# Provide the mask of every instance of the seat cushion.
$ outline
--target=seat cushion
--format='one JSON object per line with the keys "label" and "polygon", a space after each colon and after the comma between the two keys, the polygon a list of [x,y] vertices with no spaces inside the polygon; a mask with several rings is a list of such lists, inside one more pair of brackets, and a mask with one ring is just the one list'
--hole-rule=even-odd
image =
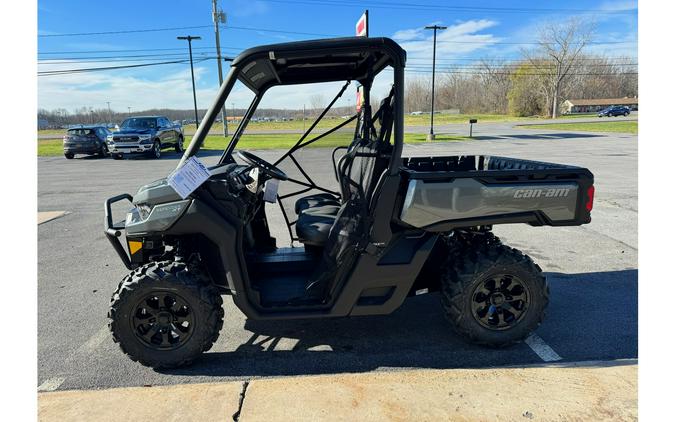
{"label": "seat cushion", "polygon": [[317,194],[306,196],[298,199],[295,204],[295,211],[298,216],[302,211],[311,208],[318,207],[326,205],[340,205],[340,199],[334,195],[327,193],[320,193]]}
{"label": "seat cushion", "polygon": [[307,209],[300,214],[296,223],[296,232],[300,242],[307,245],[320,246],[324,245],[328,237],[331,228],[335,220],[337,214],[339,210],[339,206],[335,206],[325,205],[327,206],[316,207]]}

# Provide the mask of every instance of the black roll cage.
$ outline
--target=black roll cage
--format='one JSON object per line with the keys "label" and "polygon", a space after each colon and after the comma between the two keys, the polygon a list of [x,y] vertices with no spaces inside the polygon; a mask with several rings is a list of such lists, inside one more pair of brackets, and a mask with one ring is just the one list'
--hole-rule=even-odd
{"label": "black roll cage", "polygon": [[[359,117],[358,113],[329,130],[305,141],[307,137],[354,80],[363,85],[363,97],[362,118],[357,125],[355,137],[361,127],[365,126],[364,136],[370,136],[372,125],[372,113],[370,109],[370,90],[374,77],[390,65],[394,73],[394,97],[402,99],[404,90],[404,70],[406,53],[397,43],[387,38],[350,37],[331,39],[305,41],[256,47],[243,52],[232,62],[230,70],[218,93],[215,101],[208,111],[178,165],[182,166],[187,159],[198,152],[237,79],[254,92],[254,97],[217,164],[233,161],[232,155],[239,140],[267,90],[274,86],[325,82],[346,81],[336,96],[292,147],[276,161],[275,165],[288,158],[292,161],[306,180],[287,179],[303,188],[277,197],[292,243],[297,240],[291,228],[297,221],[290,221],[282,203],[284,199],[313,190],[338,195],[338,193],[317,185],[297,161],[293,153],[349,124]],[[397,175],[401,164],[401,155],[403,144],[403,101],[398,99],[394,104],[393,150],[387,171],[391,175]],[[335,160],[336,152],[347,147],[336,147],[332,153],[334,171],[338,179],[338,167]]]}

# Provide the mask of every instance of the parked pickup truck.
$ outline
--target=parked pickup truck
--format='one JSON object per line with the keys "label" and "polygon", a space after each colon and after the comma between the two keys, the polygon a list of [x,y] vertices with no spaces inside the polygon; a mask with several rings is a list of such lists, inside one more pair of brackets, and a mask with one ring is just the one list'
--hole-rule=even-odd
{"label": "parked pickup truck", "polygon": [[112,134],[107,137],[108,150],[115,159],[122,159],[125,155],[138,154],[142,154],[156,158],[160,158],[162,149],[169,147],[173,147],[177,153],[182,153],[184,138],[183,129],[181,125],[172,123],[169,119],[163,116],[138,116],[125,119],[120,127],[119,131]]}

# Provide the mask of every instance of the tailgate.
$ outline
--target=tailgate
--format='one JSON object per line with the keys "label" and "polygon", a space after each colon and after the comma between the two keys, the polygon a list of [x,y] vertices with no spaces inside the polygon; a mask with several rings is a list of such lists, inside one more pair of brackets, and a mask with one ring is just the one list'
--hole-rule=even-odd
{"label": "tailgate", "polygon": [[594,192],[592,173],[585,168],[533,161],[491,156],[457,156],[453,157],[425,157],[404,159],[405,198],[398,215],[401,222],[407,225],[433,231],[447,231],[455,228],[510,223],[525,223],[535,226],[546,225],[555,226],[589,224]]}

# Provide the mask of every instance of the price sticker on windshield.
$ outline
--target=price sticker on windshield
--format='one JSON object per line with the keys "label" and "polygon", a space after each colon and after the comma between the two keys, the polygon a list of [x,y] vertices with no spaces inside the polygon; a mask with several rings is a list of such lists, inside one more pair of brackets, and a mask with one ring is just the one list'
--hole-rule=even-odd
{"label": "price sticker on windshield", "polygon": [[211,174],[207,167],[199,160],[193,156],[187,160],[183,166],[175,170],[168,176],[167,181],[170,186],[180,195],[182,199],[185,199],[211,176]]}

